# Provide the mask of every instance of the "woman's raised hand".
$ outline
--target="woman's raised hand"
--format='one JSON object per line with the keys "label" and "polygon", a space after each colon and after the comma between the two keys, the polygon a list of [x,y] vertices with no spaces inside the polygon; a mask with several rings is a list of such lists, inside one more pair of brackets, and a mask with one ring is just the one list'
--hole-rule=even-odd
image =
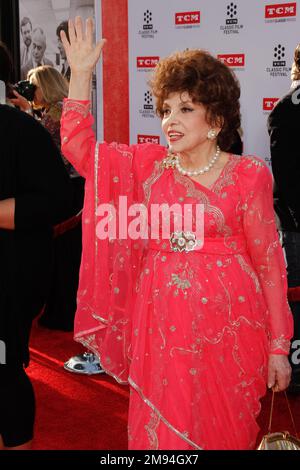
{"label": "woman's raised hand", "polygon": [[92,18],[88,18],[86,21],[85,29],[81,17],[76,17],[74,22],[70,19],[68,24],[69,38],[69,42],[64,31],[61,31],[61,38],[66,54],[69,66],[70,66],[72,74],[91,74],[96,64],[100,57],[102,49],[106,41],[104,38],[95,45],[94,46],[93,39],[94,24]]}

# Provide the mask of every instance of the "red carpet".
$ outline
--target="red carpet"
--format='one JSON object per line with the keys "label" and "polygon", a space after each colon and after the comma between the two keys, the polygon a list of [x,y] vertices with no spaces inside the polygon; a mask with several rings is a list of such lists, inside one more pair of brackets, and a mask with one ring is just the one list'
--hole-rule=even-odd
{"label": "red carpet", "polygon": [[84,352],[82,346],[73,341],[72,334],[38,328],[33,328],[31,343],[31,361],[30,366],[27,370],[32,380],[36,394],[37,404],[36,429],[33,450],[76,450],[127,449],[127,424],[128,388],[117,384],[113,379],[104,374],[90,376],[71,373],[63,369],[63,363],[72,356]]}
{"label": "red carpet", "polygon": [[[84,352],[83,348],[73,341],[72,334],[38,328],[34,326],[31,341],[31,365],[27,370],[33,382],[36,393],[37,405],[36,431],[33,449],[38,450],[127,450],[127,424],[128,388],[117,384],[113,379],[104,374],[89,376],[70,373],[63,369],[63,363],[72,356]],[[276,396],[273,429],[277,431],[282,430],[288,430],[294,435],[283,393]],[[260,436],[267,431],[270,405],[270,393],[262,402],[262,410],[259,420],[259,424],[262,429]],[[300,396],[289,395],[289,399],[298,431],[300,427]]]}

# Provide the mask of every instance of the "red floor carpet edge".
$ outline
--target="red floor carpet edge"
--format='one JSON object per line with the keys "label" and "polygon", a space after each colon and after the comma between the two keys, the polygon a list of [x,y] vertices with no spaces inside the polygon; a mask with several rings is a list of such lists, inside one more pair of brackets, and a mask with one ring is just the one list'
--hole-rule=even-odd
{"label": "red floor carpet edge", "polygon": [[[68,372],[63,367],[64,362],[72,356],[84,352],[83,347],[74,342],[72,333],[66,333],[44,329],[34,326],[31,339],[31,363],[27,370],[32,380],[36,392],[37,408],[35,437],[33,445],[33,450],[127,450],[127,435],[128,387],[119,385],[111,378],[104,374],[88,376]],[[277,393],[276,398],[273,422],[273,431],[279,431],[287,430],[294,434],[284,396]],[[262,410],[258,420],[261,430],[258,441],[267,430],[269,415],[271,393],[262,400]],[[289,395],[290,404],[292,409],[296,425],[299,432],[300,414],[300,396]]]}

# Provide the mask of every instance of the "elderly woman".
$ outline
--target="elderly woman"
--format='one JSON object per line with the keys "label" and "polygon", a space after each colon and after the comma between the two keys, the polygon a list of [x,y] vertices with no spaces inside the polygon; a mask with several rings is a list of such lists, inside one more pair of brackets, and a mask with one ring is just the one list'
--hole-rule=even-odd
{"label": "elderly woman", "polygon": [[[284,390],[289,383],[290,369],[287,357],[292,329],[292,318],[286,299],[285,265],[274,222],[271,175],[262,161],[252,156],[240,157],[227,153],[235,130],[240,127],[239,86],[231,71],[211,55],[201,50],[189,50],[171,55],[157,65],[151,84],[169,149],[155,144],[127,145],[96,142],[92,129],[93,120],[89,112],[90,80],[105,41],[93,46],[93,23],[88,19],[85,32],[80,18],[69,22],[70,41],[61,33],[71,69],[69,99],[65,101],[62,122],[63,153],[86,179],[86,195],[84,211],[84,244],[74,337],[100,356],[102,366],[121,383],[129,382],[131,388],[129,418],[129,449],[253,449],[259,429],[256,420],[260,410],[260,399],[266,392],[266,383],[277,390]],[[162,204],[176,209],[169,234],[166,228],[168,216],[150,218],[152,210]],[[131,220],[127,230],[124,201],[131,217],[139,207],[142,216]],[[190,229],[178,229],[178,221],[182,217],[190,221]],[[204,218],[204,240],[200,229]]]}

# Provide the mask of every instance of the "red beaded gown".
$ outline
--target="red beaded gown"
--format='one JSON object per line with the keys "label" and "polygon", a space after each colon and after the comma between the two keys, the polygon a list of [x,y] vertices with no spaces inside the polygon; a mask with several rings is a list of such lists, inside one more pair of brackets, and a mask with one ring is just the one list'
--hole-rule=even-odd
{"label": "red beaded gown", "polygon": [[[130,449],[253,449],[259,429],[256,420],[260,410],[260,399],[266,392],[268,353],[287,354],[292,333],[292,318],[286,299],[287,286],[285,264],[274,221],[271,174],[263,162],[254,156],[240,157],[231,155],[221,174],[212,186],[206,187],[180,173],[169,164],[165,148],[154,144],[132,145],[96,143],[92,128],[93,120],[89,112],[89,102],[65,100],[62,122],[62,149],[65,156],[86,179],[86,189],[83,222],[83,252],[75,327],[75,338],[99,355],[103,368],[121,383],[129,383],[131,388],[128,433]],[[103,239],[99,235],[101,204],[109,204],[118,216],[121,212],[120,196],[126,196],[127,205],[142,204],[149,212],[153,204],[202,204],[204,208],[204,245],[200,250],[175,251],[171,239],[151,240],[136,240],[120,236]]]}

